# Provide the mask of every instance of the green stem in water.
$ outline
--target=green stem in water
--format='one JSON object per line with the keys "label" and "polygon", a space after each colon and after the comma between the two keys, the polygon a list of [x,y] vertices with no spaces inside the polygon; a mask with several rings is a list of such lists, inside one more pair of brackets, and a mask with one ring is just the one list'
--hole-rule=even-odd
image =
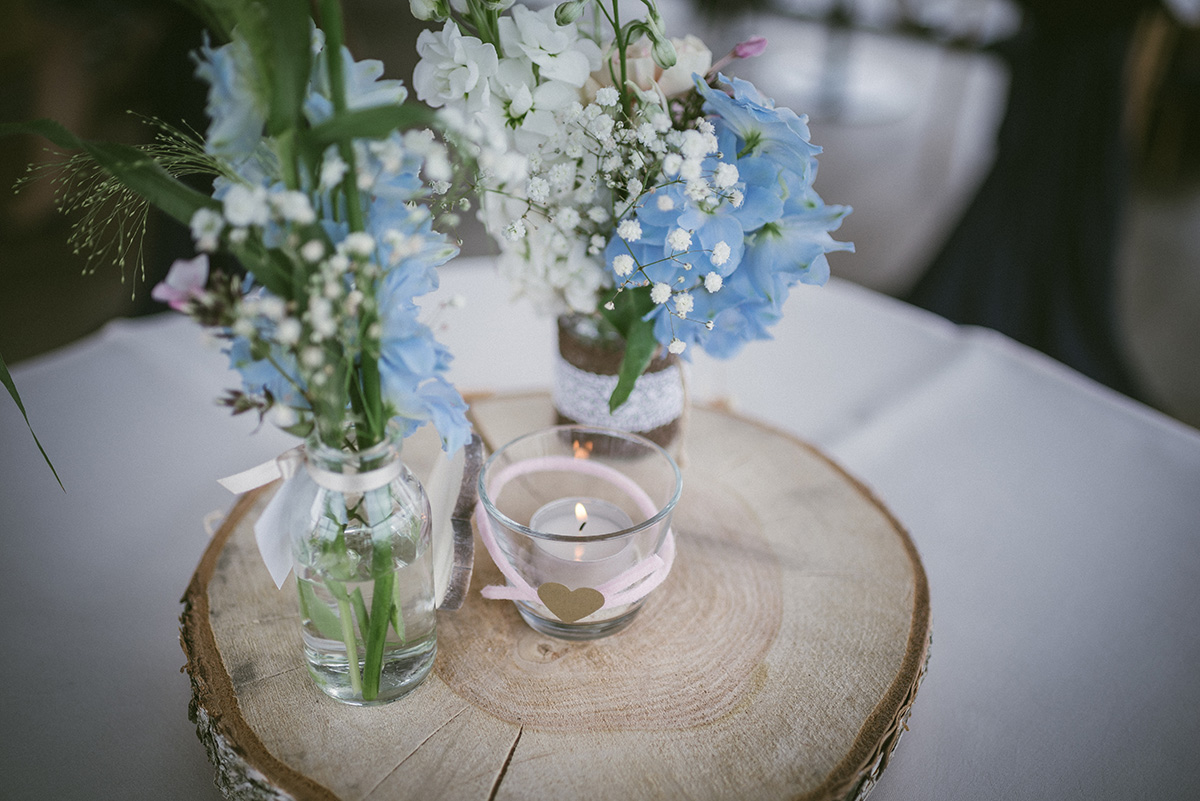
{"label": "green stem in water", "polygon": [[392,549],[390,543],[377,541],[374,545],[372,572],[376,577],[374,583],[370,627],[365,634],[366,646],[363,695],[364,700],[372,700],[378,696],[381,677],[383,657],[388,626],[392,619],[393,591],[395,572],[392,567]]}
{"label": "green stem in water", "polygon": [[354,593],[351,598],[358,626],[359,635],[365,640],[367,632],[370,626],[370,620],[364,597],[361,588],[356,588]]}

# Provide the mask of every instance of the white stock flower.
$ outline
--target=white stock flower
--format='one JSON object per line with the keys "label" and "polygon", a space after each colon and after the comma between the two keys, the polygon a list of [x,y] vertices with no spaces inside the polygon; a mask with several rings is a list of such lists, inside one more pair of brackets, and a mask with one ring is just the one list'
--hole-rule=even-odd
{"label": "white stock flower", "polygon": [[660,305],[665,303],[671,298],[671,290],[669,284],[662,282],[658,282],[653,285],[651,289],[650,296],[651,300],[656,304]]}
{"label": "white stock flower", "polygon": [[500,42],[504,52],[510,56],[520,55],[538,66],[540,79],[562,81],[576,88],[583,87],[591,72],[599,68],[601,59],[600,47],[594,42],[579,35],[575,25],[559,26],[555,21],[553,4],[535,12],[522,5],[515,5],[510,16],[502,17],[499,21]]}
{"label": "white stock flower", "polygon": [[498,58],[494,47],[474,37],[464,36],[453,21],[448,21],[440,32],[423,30],[417,39],[417,49],[421,59],[414,69],[413,82],[419,99],[435,108],[449,104],[463,104],[468,112],[477,112],[490,106],[490,87],[487,78],[497,72]]}
{"label": "white stock flower", "polygon": [[439,3],[435,0],[409,0],[410,4],[410,12],[414,18],[423,21],[433,20],[437,14]]}

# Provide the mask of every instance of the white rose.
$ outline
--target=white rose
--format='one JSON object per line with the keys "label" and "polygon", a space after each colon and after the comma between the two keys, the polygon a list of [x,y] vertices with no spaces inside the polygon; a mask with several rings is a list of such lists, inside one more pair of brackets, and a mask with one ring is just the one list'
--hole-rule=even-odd
{"label": "white rose", "polygon": [[[703,76],[712,68],[712,53],[699,38],[689,35],[682,39],[674,38],[669,39],[676,49],[677,60],[674,66],[664,72],[653,60],[649,39],[643,38],[628,47],[626,54],[626,79],[645,92],[656,92],[666,99],[684,93],[693,87],[693,73]],[[611,75],[607,65],[592,74],[587,87],[588,96],[593,98],[599,89],[613,84],[612,76],[620,74],[619,56],[613,54]]]}
{"label": "white rose", "polygon": [[677,54],[677,63],[669,69],[657,72],[656,81],[665,96],[670,97],[686,92],[694,86],[692,75],[697,74],[703,77],[712,67],[712,53],[701,40],[691,34],[682,39],[670,38]]}

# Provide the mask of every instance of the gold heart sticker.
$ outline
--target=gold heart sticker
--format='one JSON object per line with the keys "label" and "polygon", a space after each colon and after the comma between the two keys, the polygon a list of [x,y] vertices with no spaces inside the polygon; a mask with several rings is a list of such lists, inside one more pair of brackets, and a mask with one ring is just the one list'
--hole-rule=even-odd
{"label": "gold heart sticker", "polygon": [[604,595],[593,588],[583,587],[572,591],[560,583],[550,582],[541,585],[538,589],[537,594],[547,608],[564,623],[574,623],[600,609],[604,603]]}

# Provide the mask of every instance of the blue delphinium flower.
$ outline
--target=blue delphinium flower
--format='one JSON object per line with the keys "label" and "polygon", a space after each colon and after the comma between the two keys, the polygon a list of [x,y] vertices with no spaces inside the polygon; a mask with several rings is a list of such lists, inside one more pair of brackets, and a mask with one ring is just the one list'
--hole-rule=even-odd
{"label": "blue delphinium flower", "polygon": [[418,309],[413,299],[437,287],[436,268],[456,255],[457,251],[444,236],[433,233],[426,218],[406,239],[408,244],[398,243],[396,247],[406,253],[386,270],[378,291],[379,310],[382,329],[379,368],[385,401],[393,406],[408,434],[423,422],[432,422],[437,429],[447,452],[456,452],[469,438],[470,425],[466,418],[466,405],[461,396],[444,377],[452,358],[448,349],[436,340],[432,331],[418,320]]}
{"label": "blue delphinium flower", "polygon": [[[405,437],[425,422],[434,423],[448,452],[458,450],[470,436],[465,402],[445,377],[452,356],[420,319],[415,299],[438,288],[437,268],[457,254],[457,247],[433,228],[429,210],[418,204],[427,194],[421,175],[424,147],[408,147],[406,136],[397,131],[384,138],[352,140],[359,201],[363,205],[365,231],[350,231],[342,178],[347,167],[337,146],[328,147],[319,165],[300,164],[298,193],[286,187],[272,138],[264,136],[265,108],[247,77],[255,74],[248,46],[235,35],[233,42],[215,49],[206,43],[197,57],[197,73],[210,84],[208,151],[221,160],[225,172],[214,181],[213,198],[221,202],[222,226],[245,241],[251,237],[295,263],[305,274],[303,291],[280,299],[253,281],[254,264],[249,264],[236,323],[225,329],[231,365],[241,373],[245,391],[259,397],[269,393],[275,403],[313,414],[327,414],[329,400],[340,400],[327,382],[325,370],[335,365],[356,370],[359,360],[376,359],[382,404],[400,422]],[[399,81],[383,80],[381,62],[355,60],[342,48],[347,104],[350,109],[402,103],[408,92]],[[326,58],[315,58],[303,107],[308,123],[316,125],[333,115]],[[314,55],[324,49],[323,35],[313,32]],[[296,204],[299,193],[309,202]]]}
{"label": "blue delphinium flower", "polygon": [[738,158],[744,155],[765,156],[784,166],[808,165],[821,149],[811,144],[807,119],[786,108],[776,108],[773,101],[764,97],[749,81],[718,75],[719,82],[732,85],[733,97],[723,91],[710,87],[701,78],[696,81],[697,90],[705,100],[704,110],[720,119],[739,139]]}
{"label": "blue delphinium flower", "polygon": [[244,391],[253,395],[261,395],[269,391],[276,402],[297,409],[308,408],[308,403],[302,392],[304,385],[294,356],[278,345],[271,345],[269,358],[254,358],[249,340],[240,335],[232,339],[226,351],[230,359],[230,367],[236,369],[242,377]]}
{"label": "blue delphinium flower", "polygon": [[[737,182],[714,186],[715,195],[689,192],[685,180],[663,177],[663,184],[646,193],[626,218],[637,222],[640,237],[632,243],[614,234],[605,251],[605,259],[620,286],[659,285],[651,297],[657,304],[643,319],[652,325],[656,340],[679,351],[691,343],[720,358],[732,357],[749,341],[771,337],[769,330],[779,319],[790,288],[797,283],[821,285],[829,278],[828,251],[853,249],[852,244],[837,242],[830,236],[850,208],[825,205],[812,187],[819,148],[809,142],[806,120],[787,109],[778,109],[747,81],[720,79],[732,85],[732,96],[695,78],[716,145],[701,165],[704,179],[714,183],[720,170],[736,169]],[[637,273],[629,272],[631,257]]]}
{"label": "blue delphinium flower", "polygon": [[256,151],[261,143],[267,112],[267,103],[259,94],[253,80],[257,72],[249,45],[235,32],[232,39],[228,44],[215,48],[211,47],[207,35],[196,58],[196,76],[210,85],[205,109],[211,121],[204,140],[208,153],[240,161]]}
{"label": "blue delphinium flower", "polygon": [[[342,47],[342,56],[347,108],[354,109],[403,104],[409,92],[401,81],[392,79],[383,79],[384,65],[381,61],[370,59],[356,61],[347,48]],[[309,90],[304,103],[304,112],[309,121],[314,124],[322,122],[332,116],[333,112],[326,59],[317,57],[324,48],[324,33],[316,28],[313,37],[313,66]]]}

